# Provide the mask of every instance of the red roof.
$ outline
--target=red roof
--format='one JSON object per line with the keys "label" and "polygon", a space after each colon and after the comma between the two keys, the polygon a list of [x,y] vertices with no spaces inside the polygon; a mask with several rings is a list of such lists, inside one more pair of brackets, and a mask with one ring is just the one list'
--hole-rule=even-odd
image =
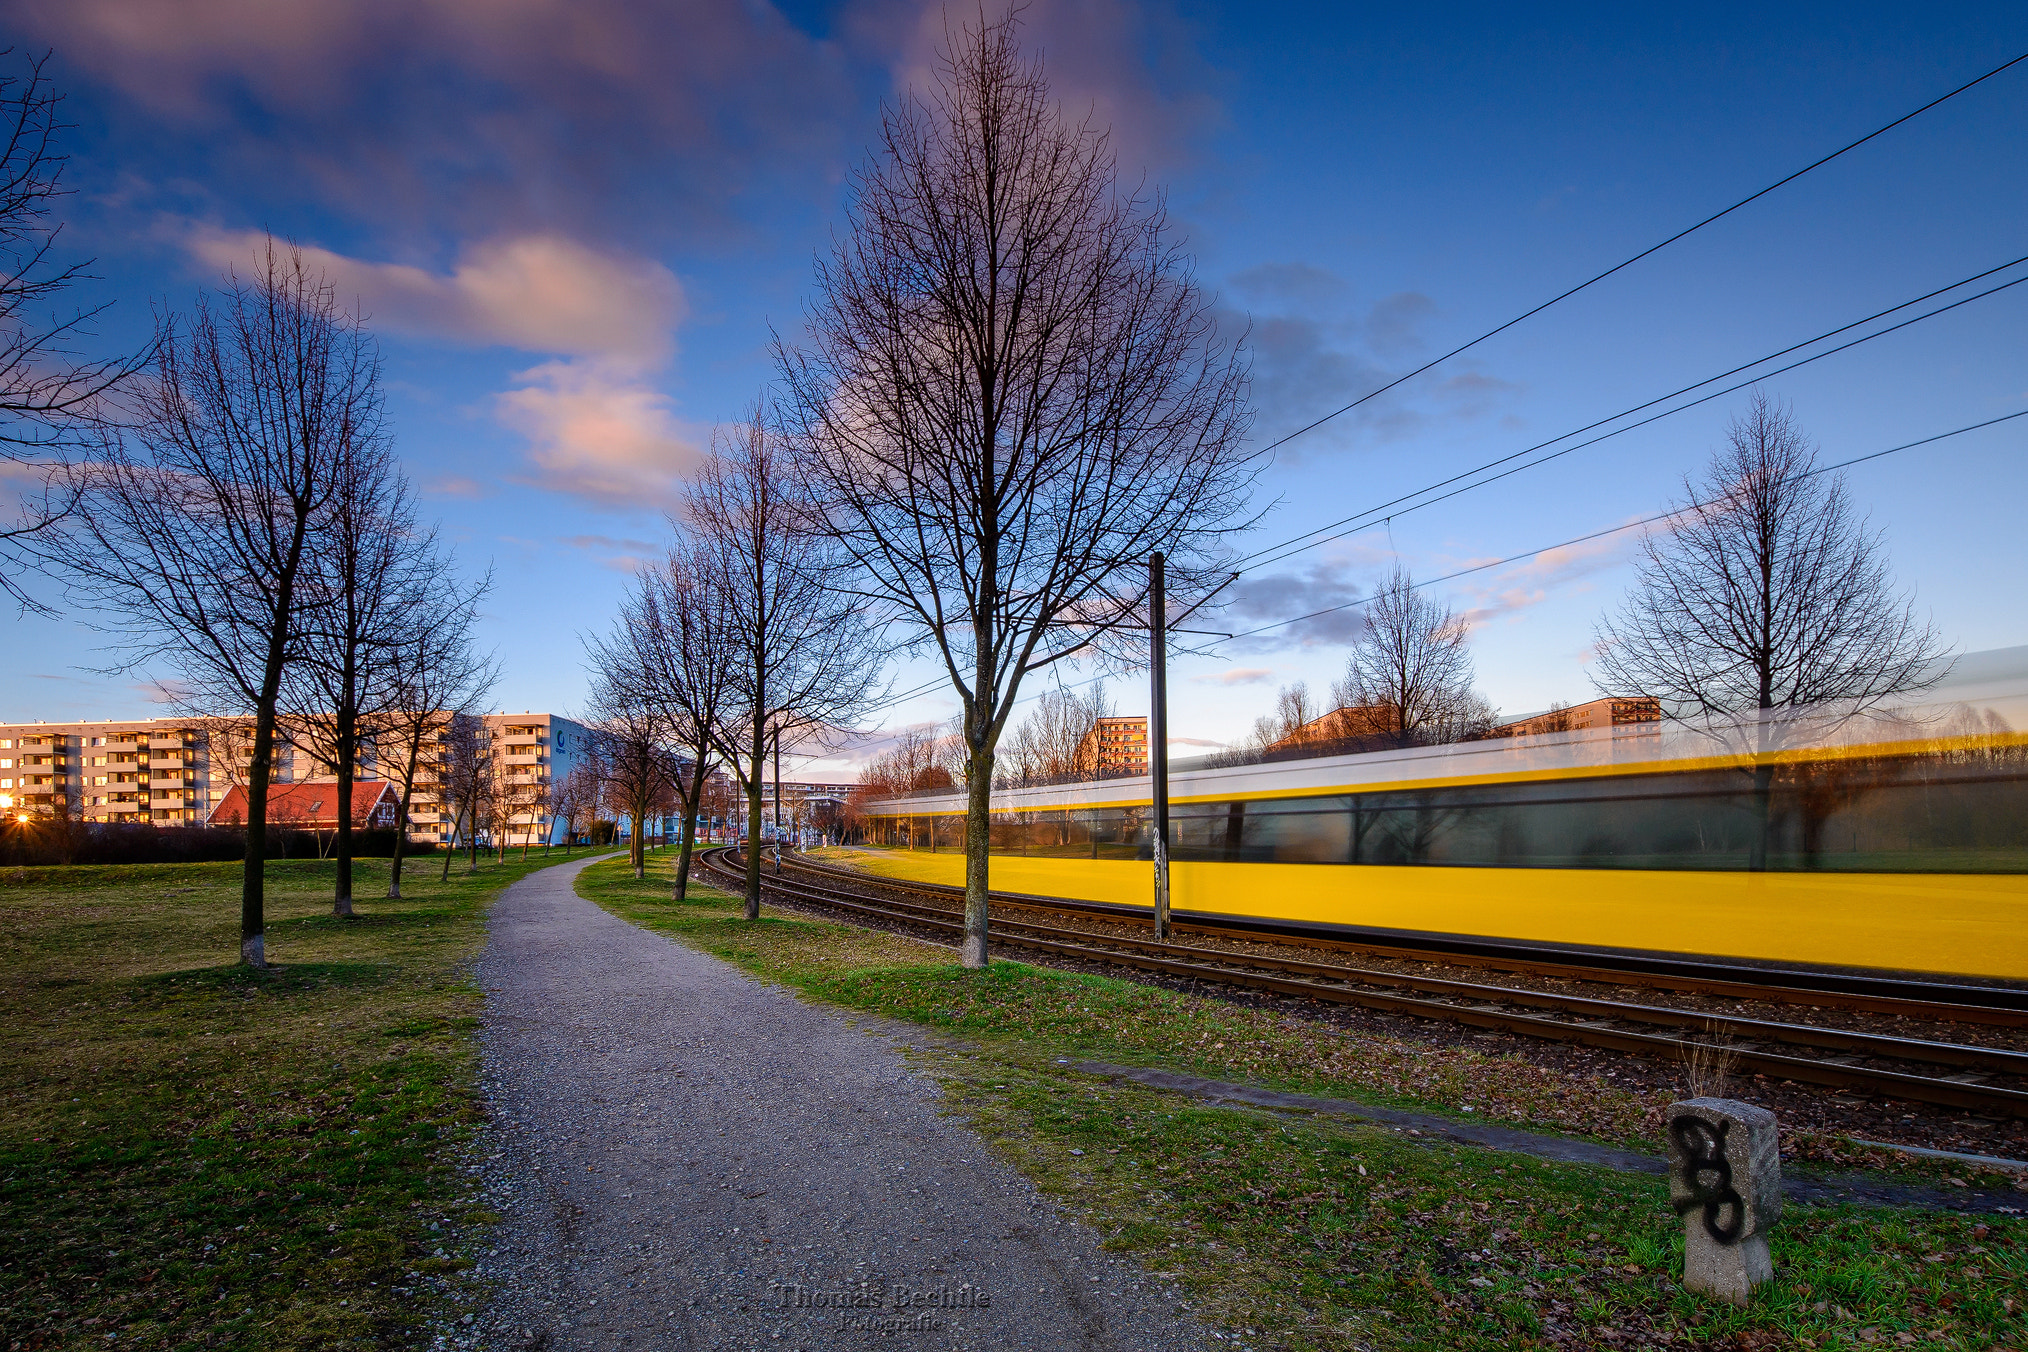
{"label": "red roof", "polygon": [[[267,804],[267,823],[272,826],[308,829],[335,829],[338,824],[338,797],[336,780],[311,780],[270,786]],[[399,793],[389,781],[359,780],[352,784],[352,820],[355,828],[394,826],[399,815]],[[210,825],[242,826],[247,818],[248,800],[244,786],[234,785],[209,817]]]}

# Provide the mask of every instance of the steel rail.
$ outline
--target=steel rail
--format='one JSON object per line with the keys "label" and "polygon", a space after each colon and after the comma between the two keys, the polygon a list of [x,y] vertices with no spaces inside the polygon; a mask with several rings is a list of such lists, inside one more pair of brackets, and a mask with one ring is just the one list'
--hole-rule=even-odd
{"label": "steel rail", "polygon": [[[1754,979],[1755,969],[1739,965],[1625,958],[1624,965],[1590,964],[1464,951],[1438,946],[1420,947],[1335,938],[1323,935],[1177,920],[1171,928],[1235,941],[1326,949],[1449,966],[1465,966],[1625,987],[1636,986],[1759,1001],[1885,1014],[1930,1021],[1968,1023],[2002,1027],[2028,1027],[2028,991],[1856,976],[1843,979],[1847,985],[1804,986],[1792,984],[1799,976],[1833,983],[1839,975],[1770,968],[1765,979]],[[993,892],[994,905],[1065,914],[1088,915],[1114,923],[1148,928],[1148,917],[1130,908],[1021,894]],[[941,884],[884,878],[847,868],[804,860],[790,860],[787,866],[858,884],[869,884],[926,897],[961,899],[963,889]],[[2024,1001],[2023,1007],[1887,994],[1867,987],[1920,988],[1940,996],[2012,998]],[[1699,968],[1724,975],[1685,974]]]}
{"label": "steel rail", "polygon": [[[1980,1075],[1928,1076],[1849,1063],[1862,1056],[1975,1068],[1984,1073],[2028,1075],[2028,1054],[1632,1004],[1282,959],[1258,959],[1185,945],[1095,935],[1051,926],[1002,921],[998,942],[1043,953],[1362,1007],[1631,1053],[1676,1058],[1697,1040],[1616,1025],[1698,1028],[1749,1039],[1730,1048],[1740,1068],[1829,1087],[1864,1089],[1923,1102],[2028,1116],[2028,1090],[1976,1083]],[[945,909],[847,896],[764,873],[763,886],[791,899],[868,918],[909,923],[956,935],[963,924]],[[1838,1052],[1831,1058],[1796,1056],[1764,1048],[1768,1041]],[[724,861],[734,851],[721,849],[702,856],[704,868],[723,877],[737,877]],[[889,881],[856,874],[851,882],[877,887]]]}

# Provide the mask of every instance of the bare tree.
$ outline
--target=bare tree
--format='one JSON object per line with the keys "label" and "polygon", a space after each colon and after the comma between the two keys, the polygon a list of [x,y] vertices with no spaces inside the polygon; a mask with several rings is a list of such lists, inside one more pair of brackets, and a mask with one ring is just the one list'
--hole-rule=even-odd
{"label": "bare tree", "polygon": [[283,706],[307,751],[335,775],[340,809],[332,853],[336,861],[333,915],[351,917],[353,862],[351,796],[364,753],[371,752],[399,701],[398,657],[411,638],[411,625],[422,611],[422,592],[436,572],[436,539],[416,523],[410,491],[385,440],[359,447],[340,470],[338,490],[313,535],[306,580],[317,598],[302,660],[284,677]]}
{"label": "bare tree", "polygon": [[629,859],[637,879],[645,877],[647,823],[676,769],[662,739],[663,727],[655,709],[641,700],[625,684],[610,685],[595,671],[591,702],[592,717],[591,736],[599,751],[593,763],[599,767],[604,788],[631,823]]}
{"label": "bare tree", "polygon": [[1467,624],[1448,607],[1425,596],[1398,562],[1365,606],[1365,627],[1350,653],[1344,677],[1334,684],[1333,696],[1341,709],[1360,711],[1361,735],[1402,746],[1455,742],[1482,734],[1493,722],[1494,708],[1474,689]]}
{"label": "bare tree", "polygon": [[895,796],[927,789],[949,789],[957,784],[936,747],[941,738],[932,727],[917,726],[901,729],[888,749],[871,758],[862,769],[859,784],[874,796]]}
{"label": "bare tree", "polygon": [[719,747],[747,798],[745,917],[759,916],[762,797],[770,740],[843,727],[852,721],[878,677],[881,653],[863,600],[838,590],[842,563],[835,543],[819,533],[792,454],[768,428],[764,410],[757,407],[749,421],[724,433],[687,492],[684,521],[696,545],[689,558],[709,575],[708,588],[721,608],[731,654],[718,729]]}
{"label": "bare tree", "polygon": [[552,810],[564,827],[567,858],[577,834],[589,834],[589,823],[596,815],[600,800],[596,768],[581,759],[557,785],[553,793]]}
{"label": "bare tree", "polygon": [[488,735],[483,720],[475,714],[457,713],[448,719],[438,736],[440,801],[452,810],[452,830],[446,841],[442,878],[447,880],[461,832],[469,857],[468,872],[476,872],[478,840],[481,824],[491,819],[497,787]]}
{"label": "bare tree", "polygon": [[[1719,731],[1745,724],[1752,753],[1772,751],[1776,716],[1814,710],[1846,718],[1941,679],[1946,646],[1891,582],[1883,536],[1855,514],[1841,476],[1817,470],[1815,450],[1787,409],[1757,392],[1745,412],[1733,420],[1701,483],[1684,480],[1685,498],[1663,529],[1644,532],[1636,559],[1636,580],[1618,615],[1600,621],[1593,680],[1603,695],[1652,695],[1668,717]],[[1774,766],[1761,758],[1752,763],[1758,830],[1752,839],[1750,868],[1765,868]]]}
{"label": "bare tree", "polygon": [[674,786],[682,805],[683,823],[674,888],[676,900],[685,898],[705,789],[720,760],[725,731],[721,725],[740,654],[731,605],[716,587],[724,572],[711,552],[692,541],[678,544],[661,564],[642,572],[625,600],[613,636],[588,644],[589,655],[603,687],[628,690],[632,698],[657,710],[666,744],[680,762]]}
{"label": "bare tree", "polygon": [[103,400],[147,365],[151,352],[88,360],[75,351],[106,305],[56,314],[64,292],[87,276],[90,261],[63,263],[55,254],[61,227],[52,218],[56,202],[67,193],[60,182],[68,160],[59,147],[61,98],[44,73],[49,56],[29,57],[21,70],[0,76],[0,467],[19,501],[20,518],[0,530],[0,587],[22,607],[48,610],[29,596],[22,580],[40,539],[72,512],[82,484],[62,466],[73,450],[95,446],[103,429]]}
{"label": "bare tree", "polygon": [[1653,695],[1672,718],[1733,718],[1765,711],[1836,705],[1859,711],[1934,682],[1945,646],[1892,584],[1882,535],[1855,514],[1841,476],[1816,470],[1816,451],[1784,407],[1757,393],[1748,409],[1729,425],[1726,445],[1715,453],[1701,483],[1684,480],[1685,500],[1664,528],[1644,533],[1636,558],[1636,582],[1617,616],[1600,621],[1594,682],[1603,694]]}
{"label": "bare tree", "polygon": [[1302,754],[1329,754],[1345,741],[1346,726],[1359,720],[1335,718],[1315,699],[1306,682],[1299,681],[1280,687],[1272,713],[1258,716],[1248,732],[1229,746],[1208,758],[1211,765],[1234,766],[1259,763],[1273,756],[1294,750]]}
{"label": "bare tree", "polygon": [[212,710],[252,714],[254,729],[248,783],[247,851],[242,893],[242,957],[264,967],[264,865],[267,803],[280,694],[286,670],[302,657],[317,592],[304,579],[313,533],[341,487],[346,463],[382,437],[378,350],[354,314],[341,309],[332,286],[295,249],[270,242],[251,281],[230,277],[216,301],[202,298],[184,330],[166,332],[141,399],[141,419],[129,438],[104,446],[81,482],[87,493],[65,528],[60,557],[77,596],[124,636],[124,668],[161,660]]}
{"label": "bare tree", "polygon": [[802,350],[777,343],[796,442],[821,483],[827,520],[914,647],[937,654],[960,700],[968,758],[966,966],[986,964],[990,800],[996,749],[1024,677],[1145,622],[1146,566],[1153,551],[1168,553],[1179,594],[1241,506],[1255,463],[1239,446],[1248,421],[1246,367],[1237,347],[1220,339],[1210,303],[1194,283],[1187,258],[1169,238],[1161,198],[1121,191],[1107,134],[1089,122],[1068,122],[1050,98],[1040,61],[1022,57],[1013,14],[950,35],[933,92],[908,96],[885,114],[878,152],[852,185],[851,230],[817,269],[818,293]]}
{"label": "bare tree", "polygon": [[510,767],[505,781],[504,796],[509,827],[518,825],[523,847],[523,859],[527,858],[534,834],[548,822],[553,798],[553,783],[547,779],[541,764],[525,767]]}
{"label": "bare tree", "polygon": [[[411,600],[406,633],[390,652],[388,675],[393,694],[379,737],[382,758],[392,755],[401,776],[401,806],[390,871],[388,898],[399,898],[408,831],[418,781],[434,786],[439,813],[452,805],[445,789],[446,753],[442,738],[457,717],[467,717],[487,698],[499,675],[494,658],[477,650],[473,631],[478,606],[492,586],[490,573],[472,584],[461,584],[451,575],[449,559],[437,556],[415,580],[418,586]],[[442,842],[448,860],[453,840],[448,834]]]}
{"label": "bare tree", "polygon": [[[1094,733],[1098,720],[1113,716],[1114,710],[1103,682],[1097,682],[1084,694],[1065,688],[1046,690],[996,752],[995,763],[1003,783],[1015,784],[1095,776],[1099,768]],[[962,748],[962,724],[956,739]]]}

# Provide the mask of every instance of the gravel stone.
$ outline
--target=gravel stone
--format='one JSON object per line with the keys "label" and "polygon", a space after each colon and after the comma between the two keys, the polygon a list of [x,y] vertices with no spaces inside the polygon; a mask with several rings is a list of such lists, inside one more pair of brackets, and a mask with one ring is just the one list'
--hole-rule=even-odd
{"label": "gravel stone", "polygon": [[493,1295],[472,1325],[448,1328],[437,1344],[502,1348],[737,1348],[1174,1349],[1207,1347],[1203,1328],[1176,1291],[1099,1248],[1097,1235],[1062,1212],[942,1108],[939,1088],[904,1059],[913,1029],[809,1005],[720,961],[620,921],[573,893],[578,864],[546,869],[510,886],[491,910],[489,944],[476,969],[487,995],[482,1043],[491,1126],[475,1181],[503,1222],[490,1233],[473,1274]]}

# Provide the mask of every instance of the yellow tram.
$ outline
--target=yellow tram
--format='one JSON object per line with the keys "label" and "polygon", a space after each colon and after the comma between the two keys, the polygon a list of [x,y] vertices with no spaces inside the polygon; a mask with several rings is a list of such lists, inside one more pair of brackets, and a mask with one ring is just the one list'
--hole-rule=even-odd
{"label": "yellow tram", "polygon": [[[1722,725],[1673,723],[1241,765],[1174,767],[1171,777],[1172,904],[1178,916],[1436,945],[1496,944],[2028,981],[2028,732],[2028,648],[1984,655],[1918,706],[1848,715],[1825,709]],[[994,793],[992,888],[1146,911],[1152,904],[1150,781],[1144,777],[1002,789]],[[872,804],[866,839],[894,851],[890,871],[922,881],[963,883],[963,795],[946,792]]]}

